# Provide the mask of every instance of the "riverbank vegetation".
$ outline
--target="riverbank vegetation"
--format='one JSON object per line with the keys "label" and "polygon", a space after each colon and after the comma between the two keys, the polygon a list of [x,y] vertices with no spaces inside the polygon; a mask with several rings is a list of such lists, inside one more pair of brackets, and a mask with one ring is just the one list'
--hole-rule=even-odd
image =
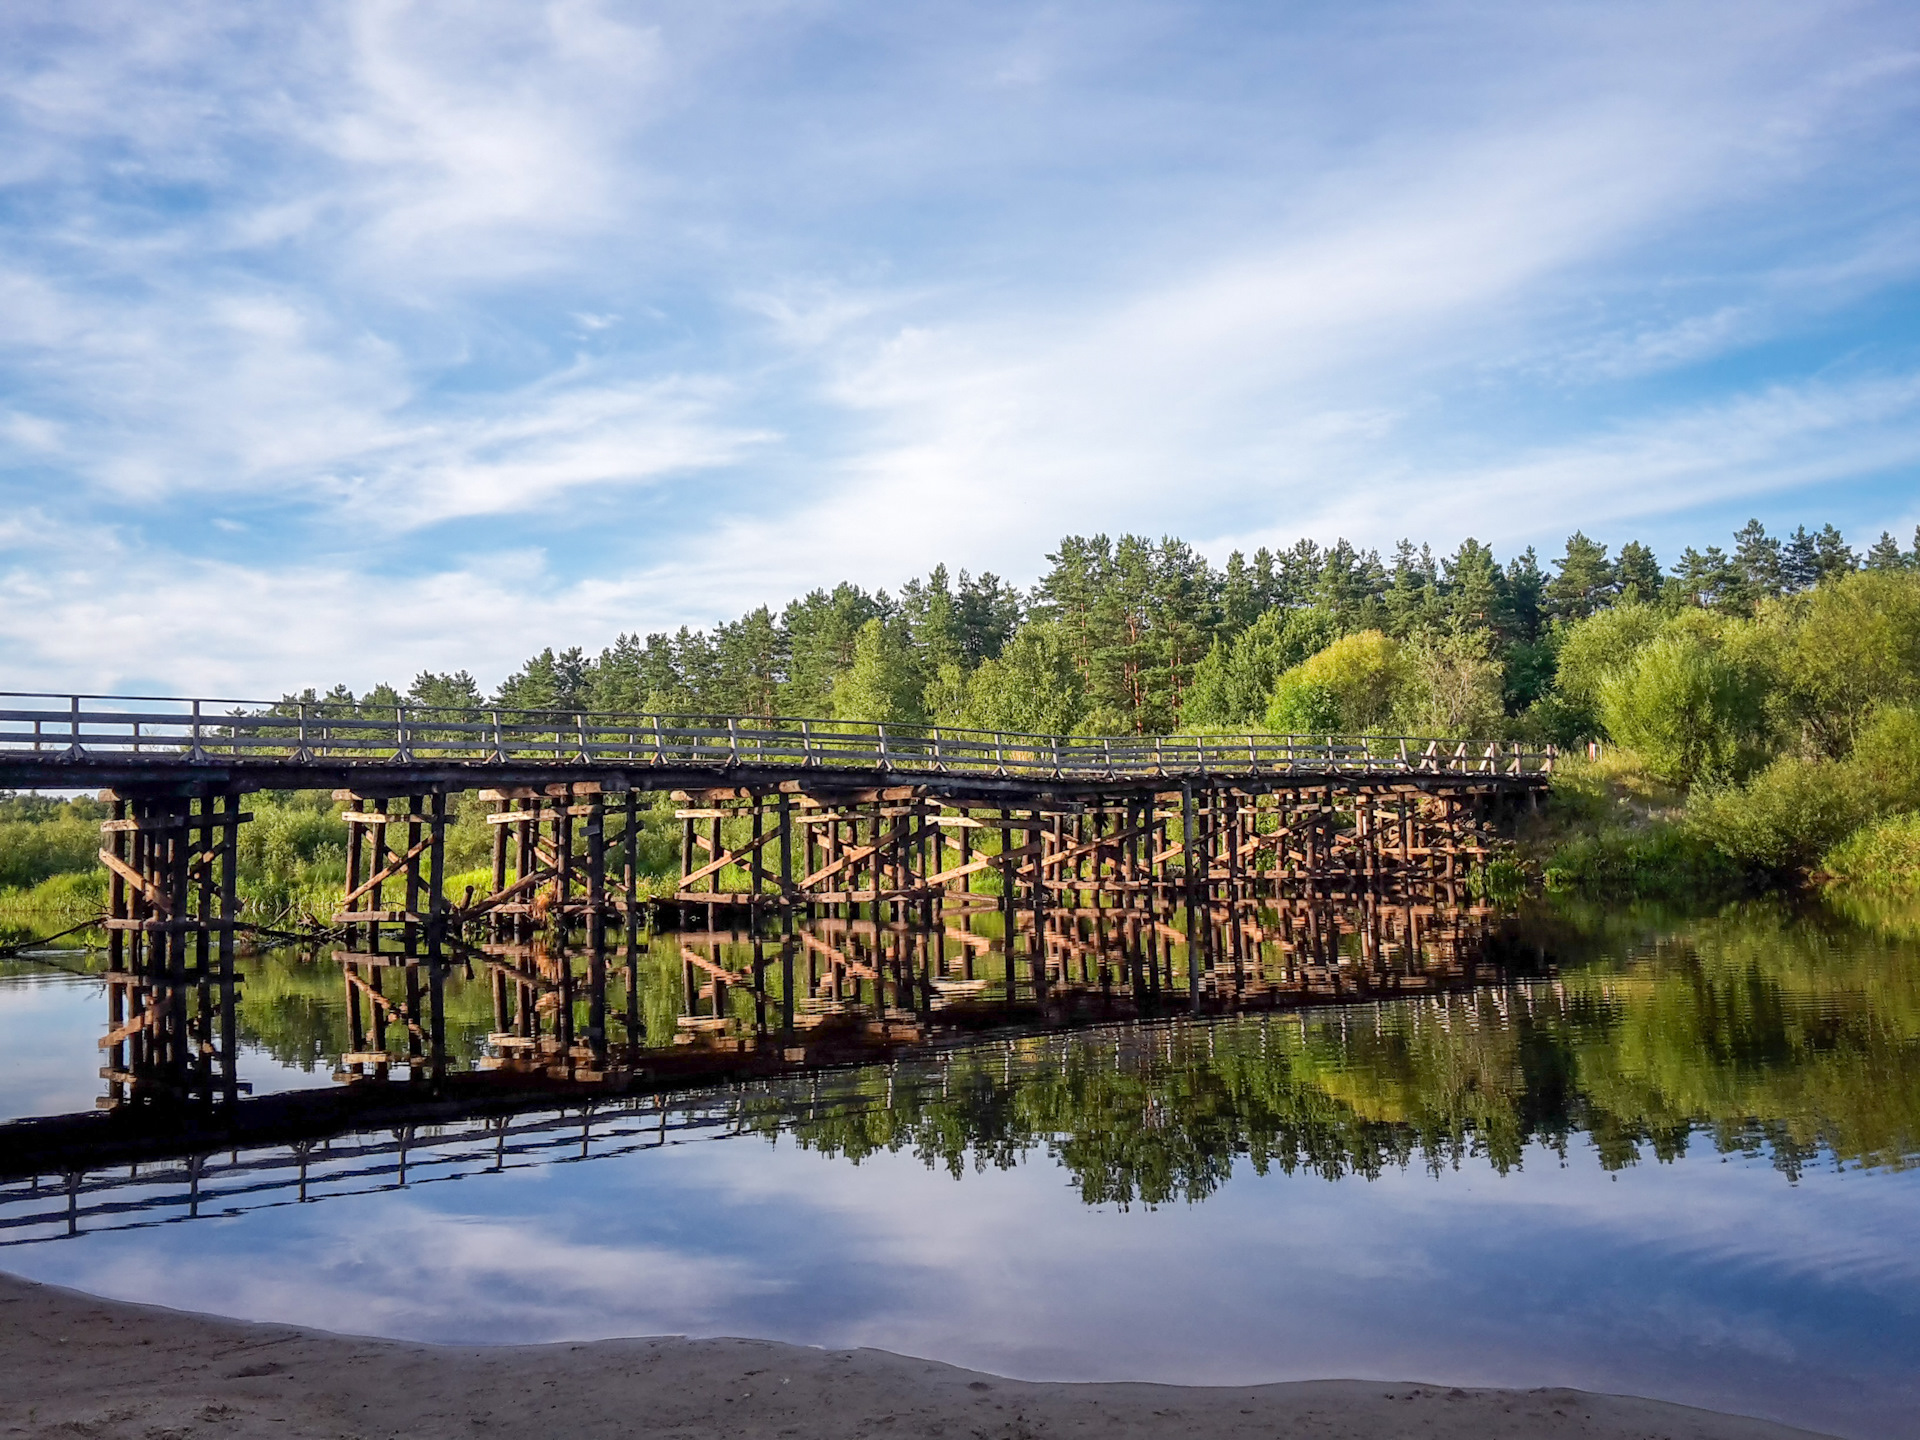
{"label": "riverbank vegetation", "polygon": [[1058,1156],[1090,1205],[1205,1199],[1241,1164],[1256,1170],[1368,1176],[1416,1164],[1438,1171],[1480,1156],[1501,1171],[1522,1166],[1535,1146],[1564,1156],[1582,1135],[1605,1170],[1676,1157],[1703,1140],[1721,1154],[1762,1155],[1791,1179],[1813,1164],[1906,1169],[1920,1141],[1920,1001],[1909,943],[1860,930],[1821,906],[1798,912],[1769,902],[1737,904],[1710,918],[1682,921],[1654,909],[1560,903],[1528,915],[1513,936],[1517,953],[1551,957],[1554,981],[1400,1005],[1227,1021],[1197,1030],[1168,1029],[1150,1046],[1034,1037],[979,1055],[961,1052],[937,1084],[913,1085],[910,1074],[856,1072],[847,1102],[795,1124],[770,1104],[761,1125],[850,1160],[902,1150],[948,1172],[1009,1166],[1042,1147]]}
{"label": "riverbank vegetation", "polygon": [[[545,648],[489,693],[467,671],[423,672],[406,688],[312,690],[286,697],[342,715],[387,713],[403,699],[432,709],[479,706],[914,722],[1043,733],[1365,733],[1527,741],[1562,747],[1554,803],[1521,833],[1520,861],[1550,887],[1649,894],[1761,887],[1829,878],[1869,890],[1904,894],[1920,886],[1920,532],[1911,551],[1885,534],[1861,555],[1831,526],[1771,537],[1756,520],[1721,547],[1689,548],[1669,567],[1639,542],[1611,548],[1576,532],[1546,565],[1530,550],[1504,560],[1471,538],[1443,559],[1403,541],[1389,560],[1343,541],[1232,555],[1219,567],[1176,538],[1067,536],[1031,591],[942,566],[891,595],[845,583],[702,630],[625,634],[600,652]],[[321,913],[343,867],[340,827],[323,798],[288,795],[255,802],[242,888],[256,914]],[[41,899],[79,907],[98,886],[92,811],[22,798],[0,811],[0,904]],[[456,870],[480,866],[485,829],[472,817],[456,833]],[[650,814],[650,851],[663,871],[674,854],[665,818]]]}

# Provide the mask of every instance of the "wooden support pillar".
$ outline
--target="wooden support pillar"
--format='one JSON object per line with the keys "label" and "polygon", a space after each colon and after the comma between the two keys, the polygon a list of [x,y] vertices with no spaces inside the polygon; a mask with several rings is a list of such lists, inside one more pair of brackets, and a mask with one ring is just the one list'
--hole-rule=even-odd
{"label": "wooden support pillar", "polygon": [[1183,782],[1181,796],[1184,841],[1185,903],[1187,926],[1187,962],[1189,998],[1196,1011],[1200,1004],[1200,984],[1199,957],[1201,949],[1197,908],[1199,878],[1195,870],[1202,864],[1204,851],[1198,840],[1195,800],[1192,781]]}

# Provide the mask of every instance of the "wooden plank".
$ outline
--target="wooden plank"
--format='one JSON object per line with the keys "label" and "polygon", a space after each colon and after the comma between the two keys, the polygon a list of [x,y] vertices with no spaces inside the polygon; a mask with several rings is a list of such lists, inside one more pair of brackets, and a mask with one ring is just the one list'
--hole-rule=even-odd
{"label": "wooden plank", "polygon": [[738,987],[748,987],[750,983],[747,977],[731,970],[701,955],[690,946],[682,943],[682,957],[686,961],[714,976]]}
{"label": "wooden plank", "polygon": [[141,893],[152,904],[167,916],[172,916],[175,911],[174,899],[109,850],[103,848],[98,851],[99,860],[103,865]]}

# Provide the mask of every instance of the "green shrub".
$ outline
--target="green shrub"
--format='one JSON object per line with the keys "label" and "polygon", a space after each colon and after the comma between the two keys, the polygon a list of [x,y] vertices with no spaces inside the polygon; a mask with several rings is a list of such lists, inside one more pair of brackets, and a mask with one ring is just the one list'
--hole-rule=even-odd
{"label": "green shrub", "polygon": [[1570,740],[1598,735],[1600,690],[1607,673],[1629,665],[1640,649],[1660,635],[1667,617],[1653,605],[1621,604],[1605,609],[1564,628],[1558,645],[1554,689],[1564,713]]}
{"label": "green shrub", "polygon": [[1688,799],[1687,829],[1731,859],[1754,870],[1779,875],[1810,868],[1828,850],[1876,814],[1876,799],[1855,769],[1837,762],[1787,757],[1773,763],[1746,784],[1702,787]]}
{"label": "green shrub", "polygon": [[97,867],[101,841],[100,820],[62,812],[40,820],[26,819],[0,821],[0,887],[28,888],[56,875],[90,871]]}
{"label": "green shrub", "polygon": [[1301,735],[1328,734],[1343,729],[1343,719],[1338,698],[1327,684],[1289,674],[1276,685],[1266,716],[1267,728],[1280,734]]}
{"label": "green shrub", "polygon": [[1920,814],[1905,812],[1862,827],[1830,850],[1821,860],[1821,869],[1839,881],[1857,889],[1879,894],[1906,896],[1920,894]]}
{"label": "green shrub", "polygon": [[1599,714],[1613,740],[1637,752],[1654,773],[1674,784],[1690,785],[1703,776],[1734,774],[1752,759],[1762,727],[1764,689],[1759,677],[1700,637],[1682,632],[1662,636],[1641,647],[1630,662],[1606,674],[1599,689]]}
{"label": "green shrub", "polygon": [[1404,729],[1415,735],[1486,739],[1498,737],[1506,727],[1501,665],[1492,656],[1490,638],[1483,632],[1427,633],[1414,636],[1402,648],[1400,659],[1400,689],[1396,701],[1397,720]]}
{"label": "green shrub", "polygon": [[1908,706],[1884,705],[1875,710],[1859,734],[1846,763],[1880,811],[1920,810],[1920,712]]}
{"label": "green shrub", "polygon": [[1579,836],[1556,851],[1542,868],[1542,880],[1547,890],[1676,899],[1731,890],[1743,884],[1742,870],[1711,845],[1676,825],[1658,824],[1641,829],[1610,829]]}
{"label": "green shrub", "polygon": [[70,872],[53,875],[27,888],[10,888],[0,892],[0,909],[12,912],[25,912],[37,916],[78,919],[105,909],[107,902],[107,872],[102,868],[84,872]]}

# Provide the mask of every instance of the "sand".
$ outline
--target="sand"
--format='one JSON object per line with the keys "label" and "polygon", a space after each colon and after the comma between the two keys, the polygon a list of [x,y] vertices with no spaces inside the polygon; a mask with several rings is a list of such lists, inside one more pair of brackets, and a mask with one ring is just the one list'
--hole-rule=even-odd
{"label": "sand", "polygon": [[792,1437],[796,1440],[934,1436],[965,1440],[1027,1440],[1031,1437],[1401,1437],[1618,1437],[1622,1440],[1776,1440],[1813,1432],[1671,1404],[1563,1389],[1501,1390],[1336,1380],[1237,1388],[1019,1382],[876,1350],[828,1351],[758,1340],[654,1338],[514,1347],[449,1347],[356,1338],[114,1302],[0,1275],[0,1433],[67,1440],[194,1440],[268,1435],[276,1440],[474,1437]]}

